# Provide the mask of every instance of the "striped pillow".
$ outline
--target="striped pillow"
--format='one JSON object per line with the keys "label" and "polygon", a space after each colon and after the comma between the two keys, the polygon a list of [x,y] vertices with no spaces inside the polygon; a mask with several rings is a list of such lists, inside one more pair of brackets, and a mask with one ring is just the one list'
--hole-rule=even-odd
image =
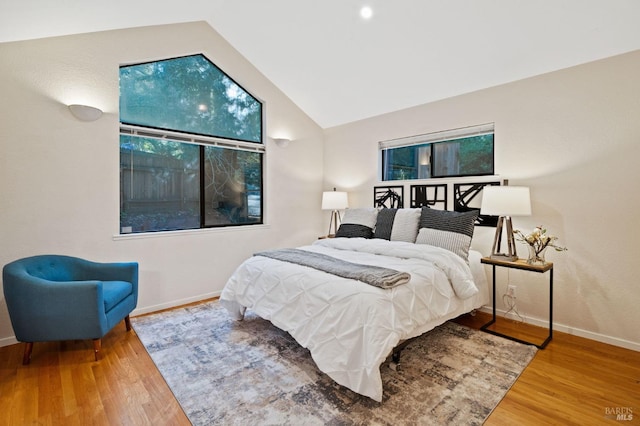
{"label": "striped pillow", "polygon": [[374,237],[394,241],[415,242],[417,236],[420,217],[421,213],[421,209],[388,209],[386,208],[379,211],[375,229]]}
{"label": "striped pillow", "polygon": [[474,225],[478,215],[478,211],[474,210],[466,212],[457,212],[432,209],[427,207],[423,207],[421,212],[420,223],[420,229],[416,241],[419,244],[427,244],[443,248],[453,252],[468,261],[468,254],[474,231]]}

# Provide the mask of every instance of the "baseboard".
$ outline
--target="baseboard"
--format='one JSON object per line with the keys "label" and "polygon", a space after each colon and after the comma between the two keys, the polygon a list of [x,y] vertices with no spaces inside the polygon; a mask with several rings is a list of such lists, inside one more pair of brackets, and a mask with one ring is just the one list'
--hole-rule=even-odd
{"label": "baseboard", "polygon": [[[138,308],[131,312],[131,317],[163,310],[204,300],[220,296],[221,291],[217,291],[196,296],[172,301],[167,303],[149,306],[142,308]],[[8,336],[10,337],[0,338],[0,347],[8,346],[14,344],[19,343],[15,337],[16,336]]]}
{"label": "baseboard", "polygon": [[19,343],[15,337],[16,336],[9,336],[11,337],[7,337],[0,339],[0,347],[2,347],[12,345],[18,343]]}
{"label": "baseboard", "polygon": [[[640,352],[640,343],[630,341],[623,339],[613,337],[602,334],[581,329],[554,322],[553,325],[553,330],[604,343]],[[541,327],[548,328],[549,321],[528,316],[526,318],[526,323]],[[492,308],[486,306],[479,309],[483,312],[492,314]],[[507,312],[498,308],[496,312],[498,316],[504,316]]]}
{"label": "baseboard", "polygon": [[192,297],[170,301],[170,302],[135,309],[131,314],[131,316],[141,315],[159,311],[168,309],[212,298],[219,297],[222,291],[217,291],[215,292],[207,293]]}
{"label": "baseboard", "polygon": [[[557,331],[616,346],[640,352],[640,343],[630,341],[568,326],[554,322],[553,330]],[[221,291],[207,293],[197,296],[176,300],[169,302],[136,309],[131,313],[131,316],[141,315],[172,308],[220,296]],[[527,317],[526,322],[536,326],[544,327],[548,327],[548,321],[532,317]],[[8,346],[14,344],[19,343],[13,335],[5,338],[0,338],[0,347]],[[479,310],[491,314],[492,308],[484,306]],[[504,316],[506,311],[498,309],[496,313],[500,316]]]}

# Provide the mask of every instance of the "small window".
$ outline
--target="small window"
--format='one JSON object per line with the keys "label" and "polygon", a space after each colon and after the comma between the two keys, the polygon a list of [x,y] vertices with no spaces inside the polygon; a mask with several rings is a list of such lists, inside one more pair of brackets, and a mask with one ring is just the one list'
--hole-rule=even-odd
{"label": "small window", "polygon": [[494,125],[490,124],[393,140],[380,142],[383,181],[424,179],[450,177],[494,175]]}

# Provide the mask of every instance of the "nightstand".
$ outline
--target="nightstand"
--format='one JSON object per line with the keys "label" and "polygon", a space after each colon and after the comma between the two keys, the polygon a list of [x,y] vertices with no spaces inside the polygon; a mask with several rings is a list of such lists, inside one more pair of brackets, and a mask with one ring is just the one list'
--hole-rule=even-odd
{"label": "nightstand", "polygon": [[[515,261],[508,261],[490,258],[491,257],[483,257],[480,263],[492,265],[492,319],[481,327],[483,331],[515,341],[526,344],[534,345],[540,349],[544,349],[552,338],[553,306],[553,262],[548,262],[543,265],[529,265],[525,259],[519,259]],[[530,342],[510,336],[487,328],[496,322],[496,267],[512,268],[544,274],[549,271],[549,318],[548,337],[540,344]]]}

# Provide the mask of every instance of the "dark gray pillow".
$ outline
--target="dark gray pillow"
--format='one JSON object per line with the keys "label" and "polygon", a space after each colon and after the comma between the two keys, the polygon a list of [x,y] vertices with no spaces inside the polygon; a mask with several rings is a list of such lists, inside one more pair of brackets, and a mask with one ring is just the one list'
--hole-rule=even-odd
{"label": "dark gray pillow", "polygon": [[373,231],[371,228],[364,225],[356,224],[348,224],[342,223],[335,235],[336,238],[340,237],[347,238],[367,238],[369,239],[373,237]]}
{"label": "dark gray pillow", "polygon": [[419,228],[429,228],[459,233],[472,237],[474,232],[474,225],[479,212],[475,210],[464,212],[460,212],[432,209],[427,207],[423,207],[421,213]]}
{"label": "dark gray pillow", "polygon": [[397,209],[389,208],[384,208],[378,212],[374,235],[374,238],[378,238],[383,239],[390,240],[394,221]]}

